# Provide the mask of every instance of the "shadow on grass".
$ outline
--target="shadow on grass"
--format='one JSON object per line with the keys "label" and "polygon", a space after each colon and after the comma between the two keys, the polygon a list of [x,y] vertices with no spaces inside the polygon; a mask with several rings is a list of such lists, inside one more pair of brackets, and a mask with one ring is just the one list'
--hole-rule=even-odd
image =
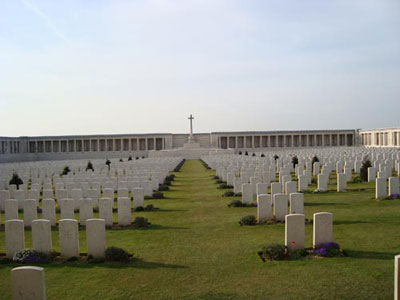
{"label": "shadow on grass", "polygon": [[370,259],[392,260],[394,260],[394,256],[398,254],[399,253],[381,252],[367,251],[349,250],[345,249],[347,255],[351,258]]}
{"label": "shadow on grass", "polygon": [[146,269],[166,268],[173,269],[184,269],[189,268],[186,266],[174,264],[170,264],[157,262],[151,262],[145,261],[139,258],[134,258],[130,264],[130,265],[135,268]]}
{"label": "shadow on grass", "polygon": [[119,227],[111,227],[113,228],[108,227],[107,230],[107,231],[111,231],[130,230],[150,230],[148,231],[155,230],[182,230],[189,229],[186,227],[169,226],[165,226],[158,224],[152,224],[148,227],[134,227],[133,225],[129,226]]}
{"label": "shadow on grass", "polygon": [[[38,264],[32,263],[28,264],[33,266],[39,266],[48,269],[53,269],[68,267],[77,268],[88,269],[96,267],[114,269],[132,268],[143,269],[155,269],[159,268],[180,269],[184,269],[188,268],[187,266],[157,262],[151,262],[145,261],[139,258],[134,258],[128,263],[115,263],[111,262],[97,263],[72,263],[74,262],[66,263],[62,263],[56,264],[52,263],[48,264]],[[26,266],[27,264],[5,264],[0,264],[0,268],[13,268],[22,266]]]}
{"label": "shadow on grass", "polygon": [[353,221],[344,220],[342,221],[333,221],[333,224],[336,225],[345,225],[358,224],[369,223],[371,222],[361,220],[357,220]]}
{"label": "shadow on grass", "polygon": [[348,203],[338,202],[310,202],[306,202],[305,201],[304,206],[342,206],[349,205]]}
{"label": "shadow on grass", "polygon": [[[186,296],[180,299],[187,300],[234,300],[238,300],[243,299],[243,296],[237,295],[239,294],[229,293],[219,293],[210,292],[202,294],[190,296]],[[177,299],[175,298],[170,298],[173,299]]]}

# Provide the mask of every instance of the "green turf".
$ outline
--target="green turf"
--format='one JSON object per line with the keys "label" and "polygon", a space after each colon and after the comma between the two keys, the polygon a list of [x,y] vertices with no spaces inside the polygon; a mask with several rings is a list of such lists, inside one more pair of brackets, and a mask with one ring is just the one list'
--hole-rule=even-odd
{"label": "green turf", "polygon": [[[394,254],[400,254],[400,200],[385,200],[378,202],[374,200],[373,184],[350,184],[348,193],[305,194],[305,215],[311,219],[314,212],[328,211],[334,214],[334,238],[351,256],[344,258],[330,258],[300,261],[286,261],[263,264],[256,253],[266,242],[284,243],[284,225],[254,226],[240,227],[238,221],[242,215],[256,214],[256,208],[228,208],[226,204],[233,199],[220,197],[225,190],[219,190],[212,177],[216,173],[205,169],[199,161],[190,160],[185,162],[180,172],[175,173],[176,178],[169,192],[165,192],[166,200],[145,200],[146,204],[154,204],[161,211],[134,213],[134,216],[146,216],[153,225],[148,229],[107,230],[107,244],[122,247],[133,253],[138,258],[127,265],[107,264],[45,264],[47,292],[48,299],[348,299],[393,299]],[[10,265],[0,265],[0,299],[10,299]],[[306,246],[310,248],[312,241],[312,225],[306,225]],[[85,232],[80,230],[81,251],[85,252]],[[53,231],[53,248],[58,249],[58,231]],[[0,232],[0,252],[4,252],[4,232]],[[27,246],[30,246],[30,232],[26,232]]]}

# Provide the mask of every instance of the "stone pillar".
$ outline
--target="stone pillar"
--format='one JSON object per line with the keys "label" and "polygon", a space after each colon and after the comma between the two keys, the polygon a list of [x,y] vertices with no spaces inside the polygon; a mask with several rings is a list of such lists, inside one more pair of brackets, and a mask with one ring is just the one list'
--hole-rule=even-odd
{"label": "stone pillar", "polygon": [[324,243],[333,242],[333,214],[328,212],[322,212],[318,213],[314,213],[313,236],[313,245],[314,249],[317,245]]}
{"label": "stone pillar", "polygon": [[289,252],[293,252],[300,249],[304,249],[305,233],[305,218],[303,214],[290,214],[285,216],[285,244],[287,247]]}
{"label": "stone pillar", "polygon": [[277,221],[284,221],[285,219],[285,217],[288,213],[288,195],[279,193],[280,194],[275,194],[273,197],[273,212],[275,217]]}
{"label": "stone pillar", "polygon": [[90,219],[86,221],[86,232],[87,254],[91,255],[95,258],[105,258],[106,240],[105,221],[102,219]]}
{"label": "stone pillar", "polygon": [[78,222],[73,219],[63,219],[59,221],[59,236],[60,254],[63,259],[68,259],[72,257],[79,257],[79,243]]}
{"label": "stone pillar", "polygon": [[131,224],[131,202],[130,198],[126,197],[121,197],[123,198],[118,198],[118,225],[123,226],[127,226]]}
{"label": "stone pillar", "polygon": [[49,255],[52,249],[52,245],[51,226],[50,221],[42,219],[40,219],[32,221],[32,248],[37,251],[42,252]]}
{"label": "stone pillar", "polygon": [[378,199],[385,198],[387,195],[387,182],[386,178],[376,178],[376,199]]}
{"label": "stone pillar", "polygon": [[60,219],[73,219],[75,218],[74,209],[74,200],[72,199],[62,199],[59,201],[60,205]]}
{"label": "stone pillar", "polygon": [[12,259],[15,252],[17,252],[25,249],[24,234],[24,222],[21,220],[14,219],[12,220],[5,221],[5,239],[6,257]]}
{"label": "stone pillar", "polygon": [[390,196],[395,194],[399,194],[400,193],[399,188],[399,178],[397,177],[390,177],[389,180],[389,191],[388,195]]}
{"label": "stone pillar", "polygon": [[290,214],[304,214],[304,194],[300,193],[291,193],[290,196],[290,210],[289,208]]}
{"label": "stone pillar", "polygon": [[108,226],[112,226],[113,224],[113,199],[109,198],[100,198],[99,201],[99,218],[105,220],[105,224]]}
{"label": "stone pillar", "polygon": [[46,298],[44,268],[31,266],[24,266],[11,269],[11,292],[13,300],[24,300],[28,299],[33,300],[45,300]]}
{"label": "stone pillar", "polygon": [[6,221],[14,219],[18,219],[18,201],[14,199],[4,200],[5,210],[5,221]]}
{"label": "stone pillar", "polygon": [[142,188],[134,188],[132,189],[133,203],[133,208],[140,207],[144,207],[144,189]]}
{"label": "stone pillar", "polygon": [[42,202],[42,218],[50,221],[52,227],[56,225],[56,219],[55,204],[55,200],[53,199],[44,199]]}
{"label": "stone pillar", "polygon": [[400,255],[396,255],[395,258],[395,266],[394,285],[394,299],[396,300],[400,300]]}
{"label": "stone pillar", "polygon": [[242,184],[242,202],[244,203],[248,203],[248,204],[253,202],[253,185],[248,183],[244,183],[246,184]]}
{"label": "stone pillar", "polygon": [[342,192],[346,191],[347,183],[346,174],[342,173],[338,173],[337,176],[337,192]]}
{"label": "stone pillar", "polygon": [[92,199],[90,198],[81,198],[79,202],[79,215],[80,225],[86,225],[86,220],[94,218],[93,217],[93,206]]}
{"label": "stone pillar", "polygon": [[257,197],[257,219],[258,223],[261,223],[267,221],[272,218],[272,208],[271,195],[267,194],[259,194]]}

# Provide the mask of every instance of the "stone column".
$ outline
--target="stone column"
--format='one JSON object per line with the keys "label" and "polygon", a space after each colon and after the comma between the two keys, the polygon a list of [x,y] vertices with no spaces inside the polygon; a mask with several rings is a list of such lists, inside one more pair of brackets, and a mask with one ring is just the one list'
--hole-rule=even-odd
{"label": "stone column", "polygon": [[394,287],[394,299],[396,300],[400,300],[400,255],[396,255],[395,258],[395,264]]}
{"label": "stone column", "polygon": [[25,249],[24,234],[24,222],[21,220],[13,219],[11,220],[5,221],[5,239],[6,257],[12,259],[15,252],[17,252]]}
{"label": "stone column", "polygon": [[44,268],[31,266],[24,266],[22,267],[18,267],[11,270],[11,292],[13,300],[23,300],[27,299],[38,300],[45,300],[46,298],[45,283]]}
{"label": "stone column", "polygon": [[314,213],[313,236],[313,245],[314,249],[317,245],[324,243],[333,242],[333,214],[328,212],[322,212],[318,213]]}
{"label": "stone column", "polygon": [[303,214],[290,214],[285,216],[285,246],[287,246],[289,252],[293,252],[300,249],[304,249],[305,231],[305,218]]}
{"label": "stone column", "polygon": [[60,254],[63,259],[67,259],[73,257],[79,257],[79,243],[78,222],[73,219],[63,219],[59,221],[59,234]]}
{"label": "stone column", "polygon": [[52,248],[51,225],[49,220],[40,219],[32,221],[32,246],[33,250],[34,250],[48,254],[50,254]]}
{"label": "stone column", "polygon": [[105,258],[106,240],[105,221],[102,219],[90,219],[86,221],[86,231],[87,255],[91,255],[95,258]]}

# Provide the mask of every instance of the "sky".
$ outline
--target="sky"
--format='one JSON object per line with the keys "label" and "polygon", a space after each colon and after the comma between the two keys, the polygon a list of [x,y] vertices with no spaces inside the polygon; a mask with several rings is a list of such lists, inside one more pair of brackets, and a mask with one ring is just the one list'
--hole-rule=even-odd
{"label": "sky", "polygon": [[340,1],[302,0],[241,0],[182,0],[178,1],[156,0],[137,1],[133,0],[0,0],[0,136],[144,133],[186,133],[189,129],[188,115],[194,115],[194,132],[277,130],[343,129],[400,127],[400,0],[346,0]]}

